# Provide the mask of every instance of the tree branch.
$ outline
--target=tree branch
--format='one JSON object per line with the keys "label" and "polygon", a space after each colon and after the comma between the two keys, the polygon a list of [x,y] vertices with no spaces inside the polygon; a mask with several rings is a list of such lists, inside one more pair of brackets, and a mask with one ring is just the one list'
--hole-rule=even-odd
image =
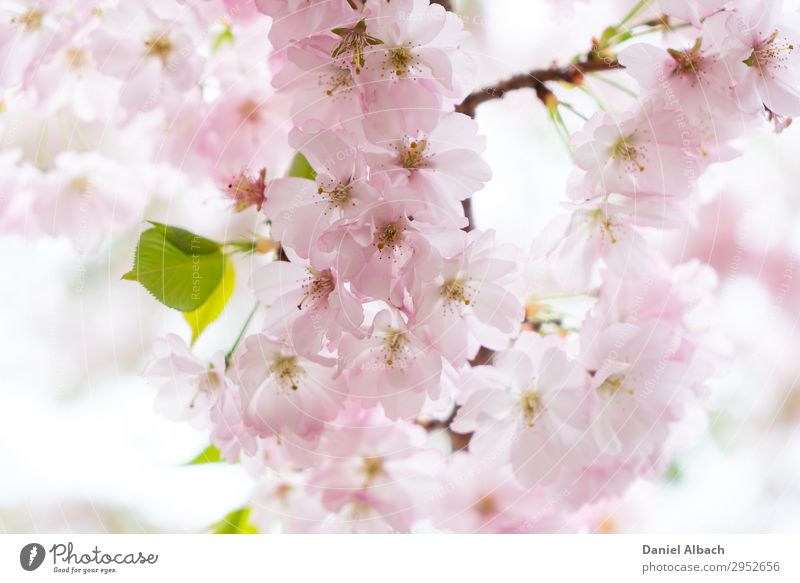
{"label": "tree branch", "polygon": [[433,4],[438,4],[442,6],[448,11],[453,11],[452,2],[449,0],[431,0],[432,5]]}
{"label": "tree branch", "polygon": [[550,68],[534,70],[527,73],[515,75],[494,85],[486,87],[467,96],[462,103],[455,107],[455,111],[474,117],[477,107],[481,104],[490,100],[502,98],[507,92],[525,88],[530,88],[536,90],[538,98],[546,103],[547,98],[553,94],[545,85],[549,82],[565,82],[577,85],[582,84],[585,74],[613,70],[624,68],[614,59],[590,59],[561,67],[554,66]]}

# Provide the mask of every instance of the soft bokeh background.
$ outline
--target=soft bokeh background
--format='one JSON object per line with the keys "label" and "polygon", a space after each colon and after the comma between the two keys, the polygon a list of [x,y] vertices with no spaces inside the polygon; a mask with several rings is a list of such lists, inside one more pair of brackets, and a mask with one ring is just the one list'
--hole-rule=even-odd
{"label": "soft bokeh background", "polygon": [[[0,237],[0,262],[4,270],[0,297],[0,532],[131,532],[198,532],[247,500],[253,483],[242,467],[224,464],[185,466],[207,443],[205,434],[165,420],[153,413],[154,390],[140,378],[153,338],[171,330],[189,336],[186,323],[119,276],[129,268],[137,234],[131,233],[108,240],[98,252],[80,255],[65,241]],[[708,411],[692,411],[675,433],[675,459],[661,481],[635,484],[625,497],[602,508],[601,531],[760,532],[800,531],[800,335],[798,328],[800,262],[800,173],[796,153],[800,147],[800,127],[791,127],[779,136],[764,131],[742,143],[743,156],[703,177],[700,190],[706,205],[692,230],[664,241],[665,251],[677,262],[696,257],[713,264],[720,274],[718,325],[734,343],[737,355],[726,374],[713,382]],[[495,177],[473,200],[478,226],[497,230],[501,239],[527,247],[564,199],[564,183],[571,167],[567,152],[531,91],[519,91],[480,107],[477,119],[488,140],[487,158]],[[474,35],[468,48],[478,63],[482,84],[585,52],[592,36],[620,18],[632,1],[574,3],[574,12],[562,2],[503,0],[467,0],[456,4]],[[215,190],[199,188],[178,173],[167,181],[162,175],[151,186],[158,202],[144,214],[169,220],[210,236],[251,228],[254,216],[229,217]],[[253,259],[240,261],[238,289],[229,308],[197,343],[202,355],[231,344],[250,308],[245,284]],[[597,79],[588,85],[612,105],[625,106],[627,95]],[[595,107],[584,94],[562,94],[581,111],[592,113]],[[575,131],[583,122],[566,112],[567,124]]]}

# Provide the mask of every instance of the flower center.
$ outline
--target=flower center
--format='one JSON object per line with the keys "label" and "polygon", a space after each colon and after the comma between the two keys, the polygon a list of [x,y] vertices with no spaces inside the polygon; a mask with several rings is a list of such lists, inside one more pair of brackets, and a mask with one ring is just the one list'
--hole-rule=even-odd
{"label": "flower center", "polygon": [[680,76],[684,75],[696,77],[699,77],[706,59],[700,52],[702,39],[698,38],[690,49],[682,50],[667,49],[667,51],[673,59],[675,63],[675,67],[672,72],[673,75]]}
{"label": "flower center", "polygon": [[366,33],[366,22],[362,19],[353,28],[336,28],[331,31],[342,39],[332,52],[332,57],[349,57],[349,63],[355,70],[355,74],[359,74],[365,63],[364,56],[364,49],[369,46],[383,44],[383,41],[371,36]]}
{"label": "flower center", "polygon": [[24,26],[27,31],[33,31],[37,30],[42,26],[44,14],[41,10],[35,9],[29,9],[29,10],[17,18],[12,19],[12,22],[15,22]]}
{"label": "flower center", "polygon": [[625,377],[618,375],[612,375],[605,380],[597,389],[598,393],[605,397],[609,397],[620,394],[624,394],[629,396],[633,396],[635,390],[624,386]]}
{"label": "flower center", "polygon": [[789,43],[784,39],[779,37],[779,31],[775,30],[767,39],[758,43],[749,57],[743,62],[750,67],[755,67],[762,69],[772,66],[787,59],[789,53],[795,49],[794,45]]}
{"label": "flower center", "polygon": [[387,61],[389,66],[398,77],[406,75],[414,61],[414,54],[406,47],[398,47],[398,48],[389,49]]}
{"label": "flower center", "polygon": [[240,212],[251,206],[255,206],[259,211],[265,199],[265,192],[266,170],[262,169],[256,177],[253,177],[244,172],[235,177],[228,185],[228,195],[233,198],[235,211]]}
{"label": "flower center", "polygon": [[378,231],[375,244],[380,251],[387,247],[394,248],[398,247],[402,240],[403,228],[395,223],[387,223]]}
{"label": "flower center", "polygon": [[338,183],[330,190],[326,190],[322,185],[318,189],[318,194],[325,196],[332,207],[343,209],[350,204],[355,204],[352,195],[352,186],[348,183]]}
{"label": "flower center", "polygon": [[346,68],[338,68],[337,66],[335,72],[321,76],[320,81],[322,85],[327,87],[325,92],[327,96],[333,96],[335,93],[352,88],[354,83],[351,71]]}
{"label": "flower center", "polygon": [[623,162],[628,166],[641,172],[645,170],[644,166],[640,163],[639,159],[642,153],[632,142],[633,136],[623,136],[611,146],[611,155],[613,159]]}
{"label": "flower center", "polygon": [[204,375],[200,377],[198,384],[198,389],[189,404],[189,408],[192,409],[196,407],[196,401],[201,394],[205,394],[210,395],[218,391],[222,384],[219,374],[211,367]]}
{"label": "flower center", "polygon": [[497,501],[490,495],[486,495],[479,500],[475,503],[474,508],[479,515],[483,516],[490,516],[496,514],[498,510]]}
{"label": "flower center", "polygon": [[544,409],[541,394],[537,391],[526,391],[521,396],[518,402],[518,406],[528,427],[533,427],[536,419]]}
{"label": "flower center", "polygon": [[398,361],[398,357],[402,358],[407,340],[405,332],[398,329],[390,328],[386,333],[384,340],[384,348],[386,364],[391,367]]}
{"label": "flower center", "polygon": [[427,158],[426,154],[427,140],[425,139],[416,140],[412,139],[406,144],[405,142],[398,154],[398,161],[400,166],[406,169],[412,170],[425,167]]}
{"label": "flower center", "polygon": [[91,185],[89,180],[87,176],[82,175],[72,179],[69,184],[69,189],[79,196],[83,198],[87,198],[90,194],[90,189]]}
{"label": "flower center", "polygon": [[161,35],[156,37],[145,40],[146,56],[155,57],[159,58],[162,62],[162,65],[166,66],[166,62],[174,47],[168,37]]}
{"label": "flower center", "polygon": [[453,302],[462,303],[465,305],[471,305],[471,300],[468,294],[468,290],[466,286],[468,280],[462,279],[451,279],[444,282],[440,289],[440,295],[448,302]]}
{"label": "flower center", "polygon": [[261,111],[261,104],[252,99],[247,99],[242,102],[238,109],[240,115],[243,121],[256,124],[262,120]]}
{"label": "flower center", "polygon": [[288,387],[294,391],[298,390],[300,377],[303,373],[303,369],[300,365],[296,356],[285,356],[281,355],[275,359],[269,370],[277,379],[279,384],[284,388]]}
{"label": "flower center", "polygon": [[335,284],[332,274],[330,270],[318,271],[309,268],[310,277],[303,285],[306,294],[298,305],[298,309],[302,309],[304,304],[308,301],[315,305],[321,300],[325,300],[335,288]]}
{"label": "flower center", "polygon": [[597,222],[605,233],[607,234],[611,243],[615,244],[619,241],[614,230],[618,226],[611,217],[606,214],[603,210],[598,208],[592,212],[591,220]]}
{"label": "flower center", "polygon": [[75,48],[70,48],[65,51],[65,55],[71,69],[75,70],[79,70],[87,64],[88,60],[86,53],[83,50]]}
{"label": "flower center", "polygon": [[370,484],[373,479],[384,473],[384,463],[382,458],[378,457],[367,457],[363,458],[361,470],[365,477],[365,486]]}

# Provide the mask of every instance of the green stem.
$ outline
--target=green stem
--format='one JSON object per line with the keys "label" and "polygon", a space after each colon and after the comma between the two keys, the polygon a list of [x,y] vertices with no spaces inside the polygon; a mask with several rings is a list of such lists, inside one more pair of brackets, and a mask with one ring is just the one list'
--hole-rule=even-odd
{"label": "green stem", "polygon": [[637,94],[623,85],[617,82],[607,78],[600,75],[593,75],[592,78],[605,83],[633,97],[637,97]]}
{"label": "green stem", "polygon": [[233,345],[225,356],[225,362],[226,368],[229,367],[232,358],[243,338],[251,322],[255,315],[257,310],[260,306],[260,302],[256,301],[242,328],[239,333]]}
{"label": "green stem", "polygon": [[572,155],[572,147],[569,140],[569,133],[563,120],[556,107],[549,110],[549,117],[554,126],[555,129],[560,138],[567,149],[570,155]]}
{"label": "green stem", "polygon": [[578,90],[579,89],[594,100],[601,111],[606,111],[607,107],[605,104],[595,92],[585,84],[582,84],[578,86]]}
{"label": "green stem", "polygon": [[643,10],[651,4],[653,0],[640,0],[626,15],[620,22],[616,27],[616,28],[620,29],[625,26],[628,22]]}
{"label": "green stem", "polygon": [[559,105],[564,107],[578,117],[585,121],[588,121],[588,117],[581,113],[573,106],[569,103],[563,101],[559,101]]}
{"label": "green stem", "polygon": [[635,38],[656,32],[670,32],[692,26],[692,23],[682,23],[674,25],[666,24],[655,26],[650,26],[646,29],[631,33],[627,39]]}

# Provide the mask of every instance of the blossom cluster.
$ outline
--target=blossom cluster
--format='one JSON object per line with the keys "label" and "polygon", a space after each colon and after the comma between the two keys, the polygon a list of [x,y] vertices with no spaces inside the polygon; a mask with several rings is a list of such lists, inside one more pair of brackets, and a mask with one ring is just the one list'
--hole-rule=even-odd
{"label": "blossom cluster", "polygon": [[[470,67],[458,46],[465,36],[458,18],[426,0],[302,3],[263,0],[258,6],[271,17],[275,89],[291,100],[289,144],[306,157],[316,176],[268,180],[261,210],[287,255],[253,274],[252,291],[267,308],[261,331],[247,337],[231,366],[196,367],[180,397],[205,400],[191,411],[211,425],[214,443],[228,456],[267,473],[253,500],[253,519],[261,528],[306,532],[404,532],[427,527],[456,532],[538,532],[586,527],[592,507],[622,493],[636,479],[657,477],[667,467],[669,429],[705,392],[706,381],[717,369],[721,347],[709,329],[709,299],[716,284],[715,272],[697,261],[671,266],[652,242],[655,231],[684,226],[697,206],[697,180],[709,165],[735,156],[733,141],[764,119],[784,121],[795,114],[794,42],[780,26],[776,7],[766,21],[756,6],[720,2],[697,13],[672,15],[693,22],[695,33],[672,49],[636,42],[623,50],[618,61],[640,86],[640,95],[628,111],[596,113],[572,139],[575,169],[568,186],[572,216],[556,218],[524,260],[519,251],[495,244],[492,231],[468,230],[461,203],[491,178],[474,121],[452,110],[469,89]],[[592,306],[570,327],[543,298],[552,293],[590,298]],[[180,348],[154,364],[163,366],[185,356]],[[453,438],[449,444],[427,428],[444,426]],[[475,361],[481,348],[495,352],[489,364]],[[163,394],[175,387],[173,374]]]}
{"label": "blossom cluster", "polygon": [[[249,286],[258,303],[255,332],[247,321],[241,343],[204,361],[175,333],[157,342],[146,373],[159,387],[157,410],[208,432],[212,443],[228,461],[241,463],[259,477],[249,517],[263,531],[300,532],[551,532],[591,527],[594,509],[640,479],[656,479],[668,464],[670,430],[703,396],[725,350],[709,326],[716,273],[698,261],[672,265],[657,247],[660,233],[696,220],[698,181],[709,165],[734,158],[738,139],[769,121],[782,130],[800,110],[796,36],[777,0],[662,0],[659,6],[670,23],[660,45],[629,41],[617,60],[640,89],[627,110],[597,112],[571,140],[574,170],[567,183],[569,214],[555,218],[527,254],[472,226],[463,205],[491,179],[477,122],[455,109],[474,87],[475,68],[461,46],[468,36],[458,16],[427,0],[232,0],[150,6],[111,2],[84,11],[63,0],[48,0],[33,7],[10,1],[12,15],[0,28],[0,47],[18,43],[16,60],[1,71],[9,108],[67,126],[85,142],[31,149],[28,137],[48,134],[5,127],[1,176],[0,225],[5,231],[69,236],[79,249],[92,249],[110,228],[133,228],[151,196],[147,174],[177,172],[216,183],[236,210],[255,209],[268,229],[275,260],[253,272]],[[311,171],[275,175],[293,150]],[[123,144],[133,134],[147,146],[133,165]],[[583,300],[579,311],[559,304],[558,298]]]}
{"label": "blossom cluster", "polygon": [[0,144],[0,232],[34,238],[50,237],[67,238],[78,251],[90,254],[115,235],[134,231],[153,204],[186,188],[217,189],[256,177],[260,168],[284,165],[290,153],[284,139],[276,139],[267,148],[264,139],[277,134],[285,116],[286,105],[270,90],[267,57],[268,43],[256,41],[267,22],[250,0],[218,2],[142,2],[53,0],[8,0],[0,3],[0,48],[4,56],[0,76]]}

